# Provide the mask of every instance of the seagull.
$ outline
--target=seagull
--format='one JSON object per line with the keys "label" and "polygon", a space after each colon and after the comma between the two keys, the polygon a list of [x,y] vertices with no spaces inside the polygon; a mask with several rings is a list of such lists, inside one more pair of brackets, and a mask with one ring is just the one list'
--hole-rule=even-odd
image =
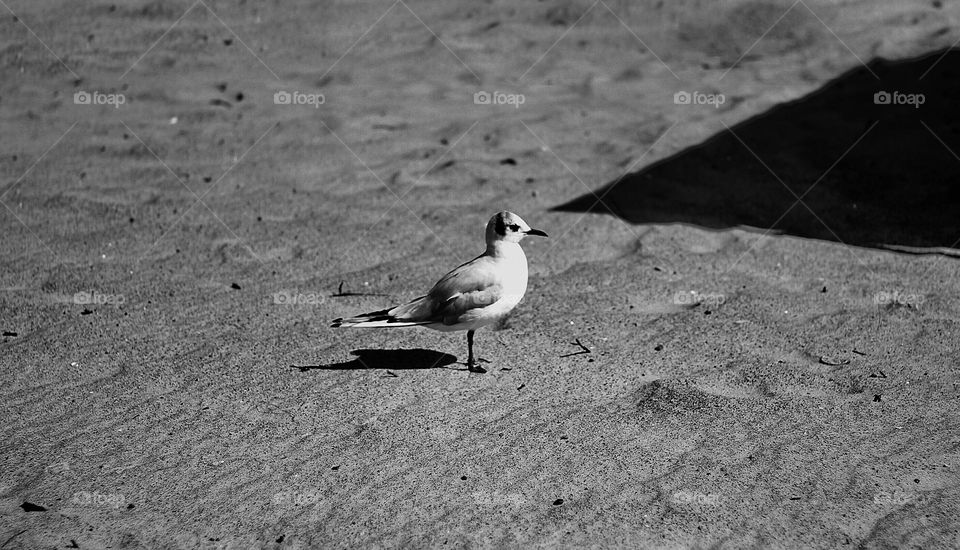
{"label": "seagull", "polygon": [[444,332],[467,330],[468,351],[467,367],[470,372],[487,372],[474,363],[473,338],[476,330],[495,323],[510,313],[521,300],[526,291],[528,276],[527,259],[519,243],[527,235],[547,237],[545,232],[532,228],[517,215],[506,210],[496,214],[489,220],[485,231],[486,249],[483,254],[459,266],[440,279],[427,294],[402,305],[349,318],[337,318],[330,327],[372,328],[421,326]]}

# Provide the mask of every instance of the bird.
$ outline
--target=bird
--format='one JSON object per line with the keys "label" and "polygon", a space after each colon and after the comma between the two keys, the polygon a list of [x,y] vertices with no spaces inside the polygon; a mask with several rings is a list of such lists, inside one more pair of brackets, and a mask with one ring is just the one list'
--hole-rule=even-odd
{"label": "bird", "polygon": [[485,233],[486,249],[482,254],[447,273],[426,294],[406,303],[390,308],[331,321],[331,328],[378,328],[419,326],[445,332],[466,330],[468,350],[467,365],[469,372],[487,372],[475,362],[473,350],[474,334],[476,330],[498,322],[511,312],[525,295],[528,279],[527,259],[519,243],[527,236],[549,237],[544,231],[532,228],[516,214],[508,211],[501,211],[493,216],[486,225]]}

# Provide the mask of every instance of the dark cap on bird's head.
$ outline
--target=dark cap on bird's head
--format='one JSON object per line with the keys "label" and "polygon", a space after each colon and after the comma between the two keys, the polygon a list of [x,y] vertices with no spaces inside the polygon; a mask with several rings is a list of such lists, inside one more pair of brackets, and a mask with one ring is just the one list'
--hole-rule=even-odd
{"label": "dark cap on bird's head", "polygon": [[527,235],[547,237],[547,234],[541,230],[533,229],[521,218],[518,215],[508,211],[501,211],[493,216],[488,223],[486,229],[486,239],[488,244],[498,241],[504,241],[517,243]]}

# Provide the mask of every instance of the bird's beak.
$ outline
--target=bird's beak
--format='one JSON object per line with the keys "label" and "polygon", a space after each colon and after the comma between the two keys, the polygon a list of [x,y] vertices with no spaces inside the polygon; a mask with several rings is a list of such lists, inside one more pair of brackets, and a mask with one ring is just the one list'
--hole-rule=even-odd
{"label": "bird's beak", "polygon": [[548,237],[548,235],[543,231],[536,229],[531,229],[524,232],[527,235],[531,235],[544,237]]}

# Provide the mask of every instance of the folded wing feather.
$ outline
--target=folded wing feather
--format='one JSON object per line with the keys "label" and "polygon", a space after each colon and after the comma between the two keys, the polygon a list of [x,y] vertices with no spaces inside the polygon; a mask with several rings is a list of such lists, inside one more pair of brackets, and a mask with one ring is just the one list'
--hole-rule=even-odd
{"label": "folded wing feather", "polygon": [[463,315],[472,310],[489,306],[498,301],[504,293],[491,258],[483,254],[453,270],[438,281],[428,294],[405,304],[386,310],[368,313],[354,318],[334,320],[334,326],[405,326],[413,324],[423,324],[440,323],[447,325],[456,325]]}
{"label": "folded wing feather", "polygon": [[448,325],[456,324],[461,316],[470,310],[489,306],[499,300],[502,294],[501,287],[491,258],[483,254],[451,271],[437,282],[427,295],[390,311],[397,319],[438,322]]}

